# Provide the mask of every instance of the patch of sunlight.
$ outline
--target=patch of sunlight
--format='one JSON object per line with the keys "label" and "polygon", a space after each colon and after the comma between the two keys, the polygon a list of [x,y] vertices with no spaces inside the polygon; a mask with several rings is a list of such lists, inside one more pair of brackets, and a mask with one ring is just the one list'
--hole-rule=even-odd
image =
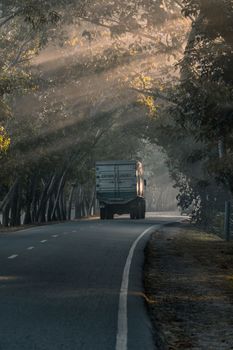
{"label": "patch of sunlight", "polygon": [[230,285],[233,286],[233,275],[229,276],[223,276],[225,277],[225,281],[226,279],[229,283],[230,281]]}
{"label": "patch of sunlight", "polygon": [[226,298],[222,295],[217,295],[213,294],[205,295],[177,295],[175,294],[171,296],[169,295],[161,297],[161,301],[162,303],[167,302],[185,301],[190,302],[188,301],[197,302],[207,302],[218,301],[222,301]]}
{"label": "patch of sunlight", "polygon": [[165,294],[151,297],[149,297],[145,294],[140,292],[130,292],[130,295],[143,297],[148,304],[163,304],[167,303],[169,304],[179,302],[208,302],[219,301],[223,302],[225,299],[225,297],[221,295],[210,295],[212,294],[206,295],[187,295],[177,294],[169,295]]}
{"label": "patch of sunlight", "polygon": [[169,278],[169,281],[172,282],[177,282],[191,283],[189,282],[196,283],[200,283],[209,282],[210,278],[210,276],[208,275],[204,275],[192,277],[191,275],[187,276],[182,276],[176,275],[174,276]]}
{"label": "patch of sunlight", "polygon": [[53,291],[49,291],[46,293],[47,297],[56,298],[78,298],[87,297],[91,299],[91,298],[108,296],[110,295],[114,295],[114,296],[119,294],[119,292],[117,289],[99,288],[73,288],[69,289],[60,287],[62,288],[54,289]]}
{"label": "patch of sunlight", "polygon": [[0,282],[13,281],[15,281],[19,279],[21,277],[15,276],[1,276],[0,274]]}
{"label": "patch of sunlight", "polygon": [[141,297],[149,304],[155,304],[159,302],[154,298],[151,298],[149,297],[144,293],[143,292],[129,291],[128,295],[129,294],[131,296],[136,296]]}
{"label": "patch of sunlight", "polygon": [[191,238],[192,240],[199,241],[222,241],[222,239],[220,237],[213,234],[207,234],[207,233],[203,231],[204,232],[193,231],[189,231],[184,233],[186,238],[188,239]]}

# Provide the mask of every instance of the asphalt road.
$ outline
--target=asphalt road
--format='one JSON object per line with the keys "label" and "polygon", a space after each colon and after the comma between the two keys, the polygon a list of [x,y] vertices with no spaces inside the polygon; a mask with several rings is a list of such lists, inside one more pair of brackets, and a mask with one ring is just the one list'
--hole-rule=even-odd
{"label": "asphalt road", "polygon": [[90,350],[146,350],[154,349],[152,333],[149,319],[147,315],[142,290],[143,249],[151,231],[151,227],[155,228],[164,223],[179,219],[167,217],[163,219],[155,218],[143,220],[130,220],[126,218],[106,221],[94,220],[71,222],[54,225],[37,227],[22,231],[0,235],[0,350],[77,350],[81,349]]}

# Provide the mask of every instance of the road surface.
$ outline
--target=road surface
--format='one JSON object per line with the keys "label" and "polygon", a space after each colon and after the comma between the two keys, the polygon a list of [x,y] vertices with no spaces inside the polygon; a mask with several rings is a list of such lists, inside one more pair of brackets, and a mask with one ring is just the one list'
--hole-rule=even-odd
{"label": "road surface", "polygon": [[143,220],[130,220],[126,218],[106,221],[94,220],[71,222],[54,225],[36,227],[23,231],[0,235],[0,350],[110,350],[147,350],[154,349],[151,326],[146,311],[143,296],[142,276],[143,258],[143,249],[151,231],[160,225],[169,221],[175,221],[179,218],[169,216],[163,219],[154,218]]}

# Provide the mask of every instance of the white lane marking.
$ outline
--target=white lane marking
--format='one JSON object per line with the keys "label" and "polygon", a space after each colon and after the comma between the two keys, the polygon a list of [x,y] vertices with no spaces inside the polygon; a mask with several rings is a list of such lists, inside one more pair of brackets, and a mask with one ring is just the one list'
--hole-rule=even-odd
{"label": "white lane marking", "polygon": [[76,233],[78,231],[74,230],[73,229],[72,233]]}
{"label": "white lane marking", "polygon": [[27,250],[31,250],[35,248],[34,246],[31,246],[27,248]]}
{"label": "white lane marking", "polygon": [[115,350],[127,350],[128,325],[127,314],[127,298],[128,292],[129,276],[130,268],[134,252],[136,247],[138,243],[141,239],[144,236],[150,231],[155,228],[155,226],[151,226],[143,232],[141,234],[134,242],[130,249],[126,262],[123,273],[121,286],[119,299],[118,314],[118,325]]}
{"label": "white lane marking", "polygon": [[57,238],[59,236],[56,234],[51,236],[54,238]]}
{"label": "white lane marking", "polygon": [[7,258],[10,259],[14,259],[19,256],[16,254],[14,255],[12,255]]}
{"label": "white lane marking", "polygon": [[43,240],[39,242],[44,243],[48,241],[46,240]]}

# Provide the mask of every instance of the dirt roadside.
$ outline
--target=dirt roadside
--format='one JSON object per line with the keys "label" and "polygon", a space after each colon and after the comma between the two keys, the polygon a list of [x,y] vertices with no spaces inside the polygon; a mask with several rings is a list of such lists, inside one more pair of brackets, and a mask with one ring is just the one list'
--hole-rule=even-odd
{"label": "dirt roadside", "polygon": [[155,341],[158,349],[167,350],[183,349],[206,350],[233,350],[233,242],[227,243],[217,236],[201,232],[185,224],[178,227],[167,227],[153,234],[146,248],[146,255],[144,280],[148,307],[154,328]]}
{"label": "dirt roadside", "polygon": [[53,222],[41,223],[35,224],[29,225],[31,224],[25,225],[23,225],[23,224],[19,226],[5,227],[1,225],[0,226],[0,234],[4,234],[13,233],[20,231],[22,231],[37,227],[52,225],[60,224],[64,222],[65,221],[51,221]]}
{"label": "dirt roadside", "polygon": [[[39,223],[30,225],[23,225],[11,227],[5,227],[0,224],[0,234],[3,234],[12,233],[16,232],[33,228],[38,227],[44,226],[55,225],[69,222],[68,220],[64,221],[52,221],[43,223]],[[94,220],[98,218],[98,216],[89,216],[85,217],[82,217],[84,218],[70,220],[70,221],[75,222],[89,220]]]}

